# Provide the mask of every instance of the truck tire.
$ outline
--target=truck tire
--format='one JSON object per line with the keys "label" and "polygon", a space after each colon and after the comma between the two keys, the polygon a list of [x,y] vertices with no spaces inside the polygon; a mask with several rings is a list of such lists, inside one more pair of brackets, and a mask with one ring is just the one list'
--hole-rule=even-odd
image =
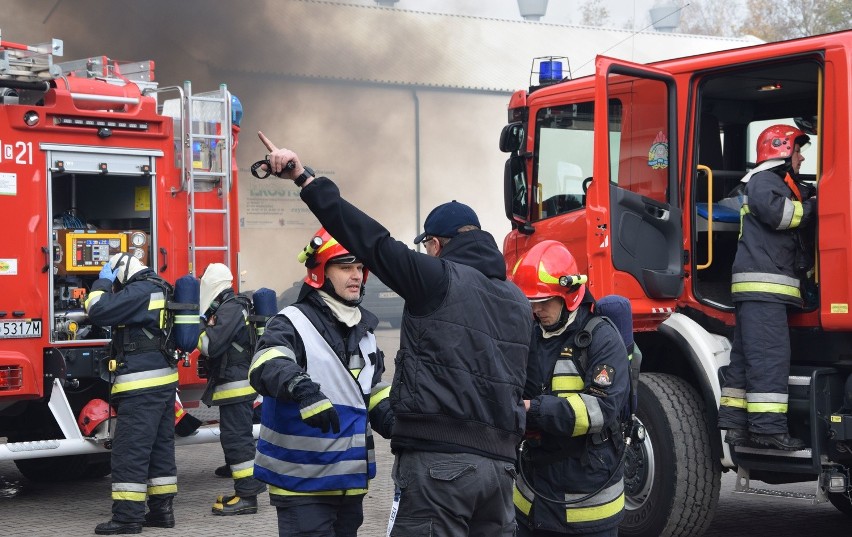
{"label": "truck tire", "polygon": [[66,456],[32,459],[22,459],[14,461],[16,466],[23,476],[32,481],[39,482],[57,482],[77,480],[85,475],[89,465],[89,458],[85,455]]}
{"label": "truck tire", "polygon": [[619,536],[626,537],[699,537],[705,532],[712,520],[718,501],[721,482],[721,464],[712,454],[703,401],[692,387],[683,379],[668,374],[642,373],[640,377],[637,416],[647,432],[644,442],[631,445],[628,449],[625,462],[625,517],[619,528]]}

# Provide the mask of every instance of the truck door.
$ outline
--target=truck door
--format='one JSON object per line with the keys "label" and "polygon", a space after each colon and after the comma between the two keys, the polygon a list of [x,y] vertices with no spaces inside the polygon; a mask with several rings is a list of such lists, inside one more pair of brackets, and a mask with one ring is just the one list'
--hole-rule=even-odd
{"label": "truck door", "polygon": [[683,288],[683,239],[677,176],[678,153],[677,148],[676,85],[672,76],[663,71],[605,57],[598,57],[595,78],[595,109],[594,178],[588,188],[588,244],[591,280],[596,297],[616,292],[632,300],[634,315],[663,318],[673,307]]}

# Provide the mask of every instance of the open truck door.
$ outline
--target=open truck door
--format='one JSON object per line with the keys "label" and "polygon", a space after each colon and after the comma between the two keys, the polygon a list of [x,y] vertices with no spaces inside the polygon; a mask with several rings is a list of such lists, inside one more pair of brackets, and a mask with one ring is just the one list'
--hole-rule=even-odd
{"label": "open truck door", "polygon": [[605,57],[598,57],[595,78],[594,178],[588,186],[587,197],[588,252],[590,280],[595,297],[615,293],[631,299],[637,329],[651,328],[663,320],[672,310],[683,289],[683,237],[677,173],[678,159],[676,104],[676,85],[673,77],[664,71]]}

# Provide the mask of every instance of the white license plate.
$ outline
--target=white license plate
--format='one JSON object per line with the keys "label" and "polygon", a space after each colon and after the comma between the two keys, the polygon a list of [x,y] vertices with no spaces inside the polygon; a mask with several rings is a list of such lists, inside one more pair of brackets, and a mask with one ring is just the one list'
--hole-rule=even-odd
{"label": "white license plate", "polygon": [[18,319],[16,320],[6,320],[0,321],[0,338],[8,339],[11,338],[37,338],[42,336],[42,319]]}
{"label": "white license plate", "polygon": [[389,299],[396,298],[399,296],[396,292],[390,291],[388,292],[382,292],[378,293],[379,298],[385,299]]}

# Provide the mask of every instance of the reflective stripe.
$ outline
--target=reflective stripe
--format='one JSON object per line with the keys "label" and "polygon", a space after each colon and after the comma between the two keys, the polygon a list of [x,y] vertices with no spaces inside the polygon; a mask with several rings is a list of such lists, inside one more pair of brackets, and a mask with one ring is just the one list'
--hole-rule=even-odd
{"label": "reflective stripe", "polygon": [[745,409],[747,404],[745,399],[741,398],[728,397],[722,396],[720,399],[720,406],[730,407],[734,408]]}
{"label": "reflective stripe", "polygon": [[745,389],[735,388],[722,388],[721,395],[729,397],[734,398],[744,399],[746,395]]}
{"label": "reflective stripe", "polygon": [[[619,513],[624,507],[623,479],[617,483],[605,489],[593,497],[577,504],[572,504],[567,507],[566,512],[566,519],[568,523],[592,522],[607,519]],[[586,494],[565,494],[565,501],[577,500]]]}
{"label": "reflective stripe", "polygon": [[159,291],[151,293],[149,301],[148,310],[160,310],[165,308],[165,296],[162,291]]}
{"label": "reflective stripe", "polygon": [[163,477],[152,478],[147,480],[147,484],[150,486],[155,486],[173,484],[177,484],[177,476],[165,476]]}
{"label": "reflective stripe", "polygon": [[178,382],[178,373],[176,368],[162,368],[162,369],[126,374],[117,376],[111,392],[113,394],[134,390],[167,385]]}
{"label": "reflective stripe", "polygon": [[176,484],[169,485],[149,486],[147,491],[149,496],[163,495],[170,494],[176,494],[178,490]]}
{"label": "reflective stripe", "polygon": [[357,488],[342,490],[311,492],[301,492],[293,491],[269,485],[269,495],[290,496],[344,496],[342,495],[350,496],[365,495],[368,491],[367,489]]}
{"label": "reflective stripe", "polygon": [[513,502],[517,509],[528,517],[532,507],[533,494],[523,485],[522,480],[517,479],[513,491]]}
{"label": "reflective stripe", "polygon": [[220,401],[233,398],[249,396],[255,397],[256,392],[251,386],[249,380],[240,380],[242,381],[237,381],[225,383],[215,386],[212,398],[213,401]]}
{"label": "reflective stripe", "polygon": [[284,358],[296,362],[296,358],[295,355],[291,349],[285,346],[277,346],[261,350],[254,355],[249,371],[249,377],[254,369],[269,360],[275,358]]}
{"label": "reflective stripe", "polygon": [[262,424],[260,430],[260,438],[276,446],[301,451],[307,451],[324,453],[328,452],[345,451],[346,449],[366,446],[366,435],[355,435],[351,437],[340,437],[336,438],[318,437],[312,437],[279,433],[269,428]]}
{"label": "reflective stripe", "polygon": [[176,314],[175,317],[175,324],[185,324],[189,325],[198,324],[199,320],[199,316],[196,314]]}
{"label": "reflective stripe", "polygon": [[750,402],[763,402],[784,403],[788,403],[788,394],[784,393],[770,392],[764,393],[746,393],[746,399]]}
{"label": "reflective stripe", "polygon": [[88,312],[94,304],[98,302],[104,293],[106,292],[102,290],[98,290],[90,293],[84,303],[85,310]]}
{"label": "reflective stripe", "polygon": [[381,382],[376,384],[373,388],[369,401],[369,405],[368,410],[371,410],[382,401],[388,398],[390,391],[391,387],[390,383],[385,382]]}
{"label": "reflective stripe", "polygon": [[596,433],[603,430],[604,422],[604,418],[603,413],[600,407],[600,400],[595,396],[584,394],[579,394],[585,403],[586,408],[589,415],[589,433]]}
{"label": "reflective stripe", "polygon": [[255,465],[277,473],[301,479],[314,479],[329,476],[336,476],[344,474],[361,475],[366,472],[367,460],[343,460],[335,463],[323,464],[292,463],[279,460],[258,452],[255,458]]}
{"label": "reflective stripe", "polygon": [[308,406],[300,408],[300,413],[303,420],[304,420],[333,408],[333,406],[328,399],[323,399]]}
{"label": "reflective stripe", "polygon": [[778,274],[750,272],[748,273],[737,273],[732,275],[732,284],[731,289],[732,293],[761,292],[801,298],[798,279]]}
{"label": "reflective stripe", "polygon": [[112,499],[118,501],[133,501],[144,502],[146,499],[147,486],[143,483],[113,483],[111,487],[112,493]]}
{"label": "reflective stripe", "polygon": [[254,467],[254,459],[238,464],[230,465],[232,476],[235,480],[252,476]]}
{"label": "reflective stripe", "polygon": [[575,422],[572,434],[574,437],[587,434],[589,427],[589,419],[586,410],[585,403],[579,394],[574,393],[570,394],[565,394],[564,396],[574,411],[575,418]]}
{"label": "reflective stripe", "polygon": [[207,335],[206,336],[206,331],[202,331],[199,336],[197,347],[201,354],[206,355],[204,356],[209,356],[209,339]]}
{"label": "reflective stripe", "polygon": [[798,287],[800,283],[798,278],[786,276],[781,274],[766,273],[758,272],[741,272],[732,275],[732,284],[739,283],[759,282],[776,284],[794,287]]}
{"label": "reflective stripe", "polygon": [[585,387],[585,383],[583,379],[577,375],[565,376],[558,376],[554,375],[551,380],[551,388],[553,392],[579,392]]}
{"label": "reflective stripe", "polygon": [[749,402],[746,408],[749,413],[779,413],[783,414],[787,413],[788,405],[779,403],[753,403]]}
{"label": "reflective stripe", "polygon": [[785,199],[783,211],[781,220],[775,230],[785,230],[799,227],[803,213],[803,206],[801,202],[789,199]]}

